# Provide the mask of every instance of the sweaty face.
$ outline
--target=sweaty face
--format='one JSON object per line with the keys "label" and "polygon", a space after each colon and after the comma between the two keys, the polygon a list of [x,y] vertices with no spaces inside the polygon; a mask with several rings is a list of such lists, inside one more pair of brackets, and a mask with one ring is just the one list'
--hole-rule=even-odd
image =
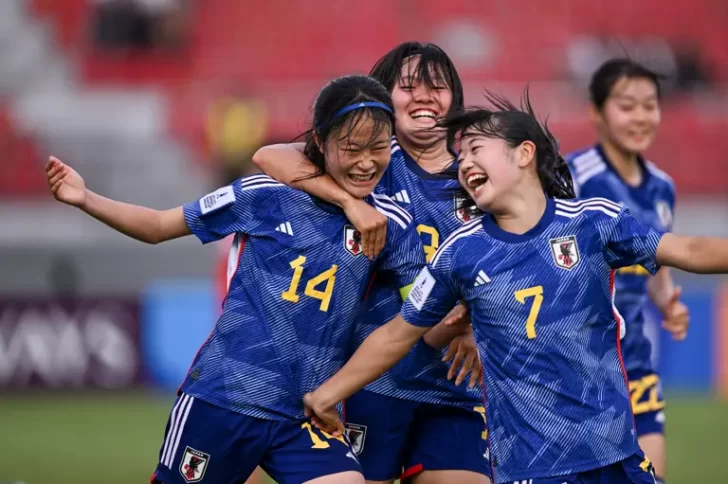
{"label": "sweaty face", "polygon": [[637,154],[647,150],[654,140],[661,118],[657,89],[655,85],[651,80],[643,78],[621,78],[614,86],[602,109],[599,122],[601,131],[605,137],[619,149],[627,153]]}
{"label": "sweaty face", "polygon": [[459,172],[459,181],[476,204],[478,208],[484,211],[497,212],[499,203],[504,197],[517,183],[520,175],[518,166],[513,157],[513,150],[501,139],[487,137],[472,131],[466,131],[460,143]]}
{"label": "sweaty face", "polygon": [[371,115],[365,113],[363,116],[350,118],[354,121],[348,121],[338,130],[330,134],[325,146],[325,155],[327,172],[340,186],[355,198],[363,198],[370,194],[381,178],[389,163],[390,151],[391,126],[389,124],[377,123]]}
{"label": "sweaty face", "polygon": [[452,104],[452,92],[440,73],[433,70],[429,73],[434,85],[429,87],[416,75],[419,62],[419,56],[414,56],[407,59],[402,67],[400,78],[393,88],[392,97],[396,119],[396,130],[399,136],[421,141],[431,140],[435,136],[439,136],[431,130],[435,125],[437,119],[446,116]]}

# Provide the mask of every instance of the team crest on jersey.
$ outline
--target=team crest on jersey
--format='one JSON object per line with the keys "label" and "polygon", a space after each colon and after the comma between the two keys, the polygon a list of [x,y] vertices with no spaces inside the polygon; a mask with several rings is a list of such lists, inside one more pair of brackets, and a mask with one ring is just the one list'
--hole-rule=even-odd
{"label": "team crest on jersey", "polygon": [[186,448],[181,461],[179,470],[185,481],[185,482],[190,483],[200,482],[203,478],[210,459],[210,455],[206,453],[195,450],[188,446]]}
{"label": "team crest on jersey", "polygon": [[367,430],[367,426],[351,423],[345,423],[345,429],[346,435],[351,445],[352,450],[356,456],[360,455],[364,448],[365,441]]}
{"label": "team crest on jersey", "polygon": [[580,262],[580,256],[576,238],[574,235],[555,239],[551,239],[549,242],[554,261],[559,267],[569,270],[575,267]]}
{"label": "team crest on jersey", "polygon": [[658,201],[655,205],[655,209],[657,213],[659,219],[664,229],[668,229],[672,226],[673,218],[672,212],[669,205],[664,201]]}
{"label": "team crest on jersey", "polygon": [[457,219],[461,222],[466,223],[472,220],[477,217],[478,210],[476,206],[465,208],[462,207],[463,202],[467,200],[466,198],[456,196],[454,199],[455,211],[455,215]]}
{"label": "team crest on jersey", "polygon": [[361,233],[355,228],[353,226],[347,225],[344,230],[344,244],[345,248],[348,252],[354,256],[359,256],[362,252],[362,244]]}

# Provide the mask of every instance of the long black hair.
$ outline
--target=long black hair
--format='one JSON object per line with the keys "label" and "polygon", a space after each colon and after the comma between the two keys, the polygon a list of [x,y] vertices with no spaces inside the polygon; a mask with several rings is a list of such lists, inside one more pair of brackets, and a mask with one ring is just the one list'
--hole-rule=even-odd
{"label": "long black hair", "polygon": [[370,76],[382,83],[389,92],[393,90],[396,84],[402,80],[402,68],[408,59],[415,56],[420,57],[416,69],[408,74],[418,81],[423,83],[428,89],[434,89],[445,85],[452,91],[452,103],[448,115],[452,115],[464,109],[464,98],[462,82],[452,61],[446,53],[436,44],[411,41],[399,44],[378,60],[370,72]]}
{"label": "long black hair", "polygon": [[[526,141],[532,142],[536,147],[535,158],[537,173],[545,195],[549,198],[559,198],[566,199],[575,198],[572,177],[566,162],[559,152],[558,143],[545,122],[539,122],[534,112],[527,88],[518,107],[508,100],[486,90],[485,96],[490,106],[468,108],[463,112],[447,118],[439,123],[447,132],[448,140],[477,135],[501,139],[510,147],[514,148]],[[473,208],[474,202],[463,189],[457,194],[464,199],[462,208]]]}
{"label": "long black hair", "polygon": [[659,98],[661,94],[660,80],[664,79],[664,76],[629,58],[616,58],[607,61],[602,64],[593,75],[590,82],[589,87],[590,100],[597,109],[601,111],[606,101],[611,94],[615,84],[622,78],[633,79],[646,79],[650,81],[655,85],[658,97]]}
{"label": "long black hair", "polygon": [[[318,171],[314,176],[319,176],[326,173],[325,157],[319,145],[323,146],[332,134],[338,136],[342,139],[349,137],[365,116],[370,116],[375,124],[370,141],[374,140],[384,129],[392,136],[394,121],[393,108],[390,94],[382,84],[371,77],[360,75],[352,75],[337,78],[331,81],[322,88],[314,102],[312,128],[302,135],[306,141],[304,153]],[[348,124],[349,128],[346,132],[342,132],[342,128]]]}

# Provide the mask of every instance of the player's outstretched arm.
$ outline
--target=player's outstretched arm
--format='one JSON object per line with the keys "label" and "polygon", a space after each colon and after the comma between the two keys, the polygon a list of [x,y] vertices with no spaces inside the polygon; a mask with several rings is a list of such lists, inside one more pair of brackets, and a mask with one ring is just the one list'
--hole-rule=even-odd
{"label": "player's outstretched arm", "polygon": [[185,221],[182,207],[161,211],[116,201],[101,196],[87,189],[83,178],[73,169],[56,158],[52,156],[46,166],[46,173],[50,190],[56,200],[81,209],[93,217],[118,231],[130,237],[147,243],[154,244],[192,234]]}
{"label": "player's outstretched arm", "polygon": [[656,259],[659,265],[673,267],[690,272],[706,274],[715,273],[728,273],[728,239],[709,237],[678,236],[667,232],[661,239],[657,249]]}
{"label": "player's outstretched arm", "polygon": [[304,400],[307,415],[313,417],[314,423],[325,431],[339,435],[343,432],[343,426],[333,408],[340,402],[376,379],[401,360],[429,328],[415,326],[407,322],[399,315],[373,332],[362,344],[347,363],[333,376],[314,391],[305,395]]}

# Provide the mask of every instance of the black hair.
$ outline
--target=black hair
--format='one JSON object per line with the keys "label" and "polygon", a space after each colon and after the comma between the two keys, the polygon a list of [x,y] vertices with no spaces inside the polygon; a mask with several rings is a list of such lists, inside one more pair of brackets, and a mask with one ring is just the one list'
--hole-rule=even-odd
{"label": "black hair", "polygon": [[[371,77],[360,75],[352,75],[338,78],[331,81],[322,88],[317,97],[312,108],[313,114],[312,129],[303,134],[306,141],[304,153],[318,171],[314,176],[319,176],[326,173],[325,157],[319,146],[325,144],[331,134],[340,135],[342,139],[350,136],[365,116],[370,116],[374,121],[375,125],[370,142],[374,140],[385,128],[391,137],[394,125],[393,107],[390,94],[383,85]],[[389,109],[373,106],[359,108],[340,113],[345,107],[362,102],[374,102],[384,104]],[[347,132],[341,134],[341,128],[351,121]]]}
{"label": "black hair", "polygon": [[597,109],[601,110],[615,85],[621,78],[634,79],[646,79],[652,82],[656,87],[658,98],[661,96],[660,80],[665,77],[641,64],[629,58],[616,58],[607,61],[601,65],[593,75],[590,82],[589,87],[590,100]]}
{"label": "black hair", "polygon": [[[566,162],[559,152],[558,144],[545,122],[539,122],[534,113],[527,88],[522,98],[520,108],[504,98],[487,91],[485,95],[490,107],[474,107],[440,122],[440,126],[447,129],[448,140],[476,135],[502,139],[509,147],[514,148],[526,141],[532,142],[536,146],[535,159],[537,173],[545,195],[549,198],[560,198],[565,199],[576,198],[571,174]],[[463,188],[458,194],[464,201],[461,208],[472,208],[475,204]]]}
{"label": "black hair", "polygon": [[446,84],[452,93],[452,101],[450,109],[447,115],[452,115],[464,109],[464,98],[462,82],[452,61],[446,53],[436,44],[410,41],[398,45],[378,60],[370,72],[371,76],[383,84],[388,91],[392,92],[396,84],[402,80],[402,68],[408,58],[419,55],[419,61],[415,71],[410,73],[416,80],[422,82],[429,90]]}

